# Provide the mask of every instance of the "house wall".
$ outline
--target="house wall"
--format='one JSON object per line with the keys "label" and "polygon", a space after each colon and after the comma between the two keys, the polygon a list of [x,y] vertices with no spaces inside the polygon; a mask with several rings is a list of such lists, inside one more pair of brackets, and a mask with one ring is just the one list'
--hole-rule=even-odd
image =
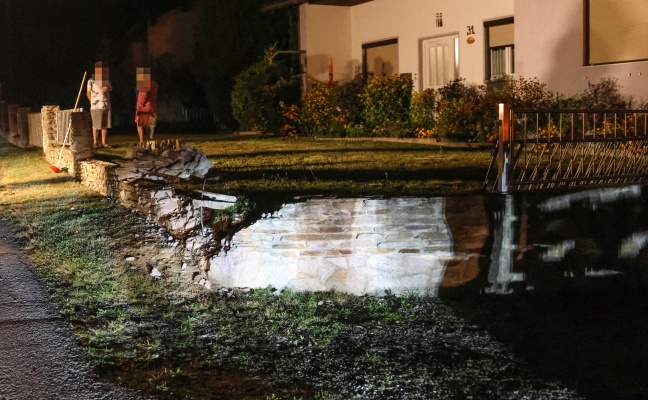
{"label": "house wall", "polygon": [[[328,79],[328,54],[332,54],[335,67],[335,80],[348,80],[362,69],[362,44],[397,38],[400,57],[399,62],[399,73],[412,73],[415,89],[421,88],[420,69],[420,39],[455,34],[459,34],[459,58],[460,66],[459,75],[474,83],[482,83],[484,79],[484,21],[513,16],[513,0],[456,0],[451,2],[439,0],[375,0],[353,7],[342,7],[322,6],[306,4],[301,6],[302,49],[307,51],[309,62],[307,69],[310,74],[318,79]],[[467,44],[467,26],[473,26],[475,43]],[[436,13],[443,13],[443,27],[436,27]],[[320,57],[327,61],[311,63],[309,57]]]}
{"label": "house wall", "polygon": [[353,78],[353,66],[351,62],[351,8],[346,7],[318,6],[304,5],[300,7],[300,49],[306,50],[306,69],[311,78],[327,83],[329,79],[329,55],[333,61],[334,80],[347,81]]}
{"label": "house wall", "polygon": [[584,66],[584,2],[580,0],[515,0],[515,75],[530,78],[536,77],[542,82],[547,83],[549,89],[567,95],[579,94],[586,88],[588,82],[598,83],[602,78],[611,77],[617,78],[623,94],[638,99],[648,99],[648,62],[637,62],[592,66]]}

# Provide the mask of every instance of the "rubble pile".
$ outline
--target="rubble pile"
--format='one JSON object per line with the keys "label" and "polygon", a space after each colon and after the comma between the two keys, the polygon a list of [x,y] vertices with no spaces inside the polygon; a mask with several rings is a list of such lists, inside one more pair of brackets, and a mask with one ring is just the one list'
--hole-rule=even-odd
{"label": "rubble pile", "polygon": [[204,181],[213,165],[203,153],[178,141],[164,140],[166,141],[150,141],[130,148],[125,158],[111,163],[97,160],[81,161],[80,166],[82,183],[96,190],[103,195],[117,199],[124,205],[145,215],[165,228],[177,240],[185,244],[186,249],[197,257],[203,268],[208,268],[208,255],[216,251],[219,243],[213,239],[216,233],[212,226],[215,211],[232,207],[238,198],[232,196],[202,191],[187,193],[179,193],[172,185],[183,180]]}

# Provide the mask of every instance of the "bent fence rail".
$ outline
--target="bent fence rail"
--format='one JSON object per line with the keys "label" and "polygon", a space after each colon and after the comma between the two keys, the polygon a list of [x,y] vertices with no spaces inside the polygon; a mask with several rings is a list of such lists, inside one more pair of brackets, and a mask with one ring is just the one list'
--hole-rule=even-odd
{"label": "bent fence rail", "polygon": [[530,190],[562,187],[589,186],[643,182],[648,180],[648,110],[539,110],[511,109],[501,103],[500,108],[501,128],[497,151],[493,153],[493,163],[499,159],[498,176],[492,188],[505,193],[512,190]]}

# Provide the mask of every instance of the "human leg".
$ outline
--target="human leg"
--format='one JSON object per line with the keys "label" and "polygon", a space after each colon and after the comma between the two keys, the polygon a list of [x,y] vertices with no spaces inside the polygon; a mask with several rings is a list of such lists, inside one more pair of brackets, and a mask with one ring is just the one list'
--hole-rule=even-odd
{"label": "human leg", "polygon": [[138,124],[137,129],[139,137],[139,142],[142,143],[144,142],[144,127],[139,125]]}
{"label": "human leg", "polygon": [[108,129],[111,128],[111,110],[102,110],[102,121],[101,125],[102,137],[102,145],[105,147],[111,147],[106,143]]}
{"label": "human leg", "polygon": [[109,146],[106,142],[107,134],[107,129],[103,129],[101,130],[102,134],[102,144],[104,147],[108,147]]}

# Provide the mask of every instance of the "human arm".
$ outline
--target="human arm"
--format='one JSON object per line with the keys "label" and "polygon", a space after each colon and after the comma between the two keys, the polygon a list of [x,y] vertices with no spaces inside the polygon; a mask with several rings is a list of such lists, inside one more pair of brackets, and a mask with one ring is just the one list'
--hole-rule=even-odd
{"label": "human arm", "polygon": [[87,85],[87,90],[86,94],[89,101],[91,101],[91,95],[92,83],[92,79],[89,79]]}

